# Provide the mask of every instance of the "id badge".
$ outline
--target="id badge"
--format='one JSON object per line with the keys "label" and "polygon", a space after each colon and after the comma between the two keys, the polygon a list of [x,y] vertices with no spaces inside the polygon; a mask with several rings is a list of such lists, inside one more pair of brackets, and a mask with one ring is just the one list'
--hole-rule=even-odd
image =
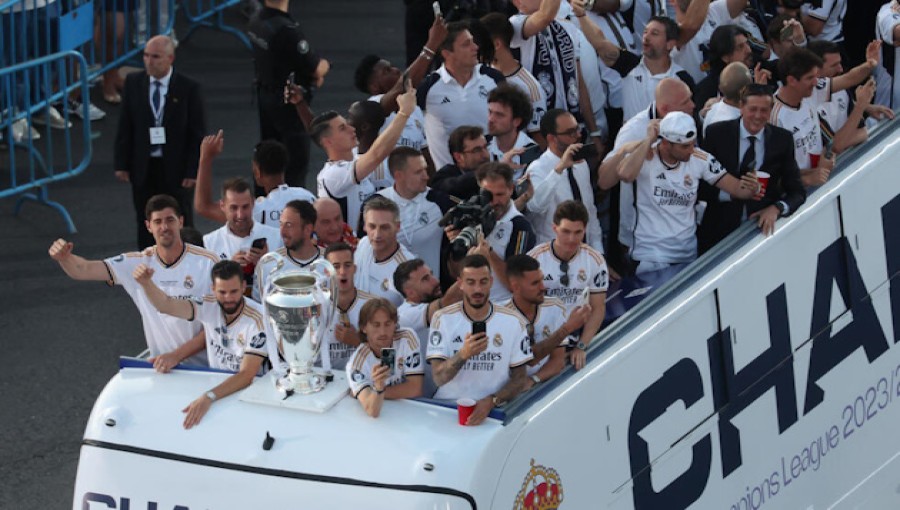
{"label": "id badge", "polygon": [[166,141],[165,127],[151,127],[149,129],[150,141],[151,145],[165,145]]}

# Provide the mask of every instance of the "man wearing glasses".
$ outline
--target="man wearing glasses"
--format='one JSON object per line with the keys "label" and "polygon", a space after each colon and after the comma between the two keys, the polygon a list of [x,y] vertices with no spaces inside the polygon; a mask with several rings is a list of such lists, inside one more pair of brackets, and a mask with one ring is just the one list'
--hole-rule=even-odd
{"label": "man wearing glasses", "polygon": [[597,215],[591,179],[592,172],[587,163],[578,152],[582,147],[578,123],[573,115],[562,109],[552,109],[545,114],[541,121],[541,131],[547,142],[547,150],[529,166],[527,172],[534,190],[534,194],[527,204],[530,219],[534,227],[538,243],[550,242],[555,236],[555,229],[553,219],[557,206],[567,200],[574,200],[587,206],[588,218],[585,228],[586,237],[585,242],[598,252],[603,253],[602,231]]}
{"label": "man wearing glasses", "polygon": [[479,188],[475,173],[476,168],[490,159],[487,142],[482,127],[465,125],[456,128],[450,135],[448,143],[453,162],[440,168],[428,183],[430,187],[465,201],[479,192]]}
{"label": "man wearing glasses", "polygon": [[584,204],[569,199],[558,206],[553,216],[554,239],[537,246],[527,254],[538,261],[544,274],[543,282],[546,296],[561,300],[566,309],[566,316],[574,316],[580,306],[589,305],[591,312],[580,331],[572,331],[571,336],[575,341],[568,346],[570,361],[577,371],[584,366],[587,347],[602,325],[605,315],[605,301],[609,278],[608,269],[603,255],[582,241],[588,221],[588,211]]}

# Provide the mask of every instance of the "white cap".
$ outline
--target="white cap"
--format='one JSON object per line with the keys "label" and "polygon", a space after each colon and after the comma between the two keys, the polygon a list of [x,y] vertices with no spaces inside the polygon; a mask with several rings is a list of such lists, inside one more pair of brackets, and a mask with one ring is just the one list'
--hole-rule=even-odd
{"label": "white cap", "polygon": [[667,114],[660,123],[659,133],[661,137],[672,143],[681,144],[690,142],[696,139],[697,133],[696,123],[692,117],[686,113],[674,111]]}

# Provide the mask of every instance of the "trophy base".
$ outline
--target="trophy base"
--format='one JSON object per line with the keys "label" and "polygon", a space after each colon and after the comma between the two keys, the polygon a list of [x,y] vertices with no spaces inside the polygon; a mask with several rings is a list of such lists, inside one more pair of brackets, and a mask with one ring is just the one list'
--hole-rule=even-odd
{"label": "trophy base", "polygon": [[324,389],[326,385],[326,380],[324,376],[316,373],[296,374],[290,372],[287,376],[280,378],[276,381],[276,385],[279,390],[286,393],[291,392],[295,394],[310,394],[318,392]]}

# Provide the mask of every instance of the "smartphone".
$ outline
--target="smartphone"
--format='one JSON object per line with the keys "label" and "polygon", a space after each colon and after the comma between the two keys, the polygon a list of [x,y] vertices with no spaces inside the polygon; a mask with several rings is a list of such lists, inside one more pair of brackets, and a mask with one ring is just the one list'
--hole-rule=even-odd
{"label": "smartphone", "polygon": [[434,1],[432,4],[433,12],[435,17],[437,17],[442,16],[441,9],[439,1]]}
{"label": "smartphone", "polygon": [[409,68],[408,68],[402,73],[401,80],[401,87],[402,93],[406,93],[408,89],[407,88],[407,84],[409,80]]}
{"label": "smartphone", "polygon": [[585,287],[581,294],[579,298],[579,304],[581,305],[585,305],[589,303],[590,290],[589,287]]}
{"label": "smartphone", "polygon": [[586,160],[589,157],[596,157],[598,153],[595,145],[590,142],[586,142],[580,149],[576,151],[572,158],[576,161]]}
{"label": "smartphone", "polygon": [[780,41],[784,42],[793,39],[794,29],[793,25],[787,25],[781,30],[779,35]]}
{"label": "smartphone", "polygon": [[258,238],[253,240],[251,247],[257,249],[262,249],[265,247],[266,243],[266,238]]}
{"label": "smartphone", "polygon": [[472,323],[472,334],[473,336],[479,333],[486,333],[486,322],[482,321],[476,321]]}
{"label": "smartphone", "polygon": [[389,368],[392,375],[394,374],[396,357],[396,353],[394,348],[381,348],[381,365]]}
{"label": "smartphone", "polygon": [[287,83],[292,85],[296,84],[295,77],[295,72],[293,71],[291,72],[290,72],[286,81]]}
{"label": "smartphone", "polygon": [[514,196],[517,197],[524,195],[527,192],[530,180],[530,178],[526,177],[516,184],[514,191]]}
{"label": "smartphone", "polygon": [[833,156],[833,151],[832,149],[833,145],[833,141],[831,140],[827,140],[824,144],[823,157],[826,159],[831,159]]}
{"label": "smartphone", "polygon": [[526,166],[540,157],[542,153],[540,146],[536,144],[531,145],[527,146],[525,151],[519,155],[519,163]]}

